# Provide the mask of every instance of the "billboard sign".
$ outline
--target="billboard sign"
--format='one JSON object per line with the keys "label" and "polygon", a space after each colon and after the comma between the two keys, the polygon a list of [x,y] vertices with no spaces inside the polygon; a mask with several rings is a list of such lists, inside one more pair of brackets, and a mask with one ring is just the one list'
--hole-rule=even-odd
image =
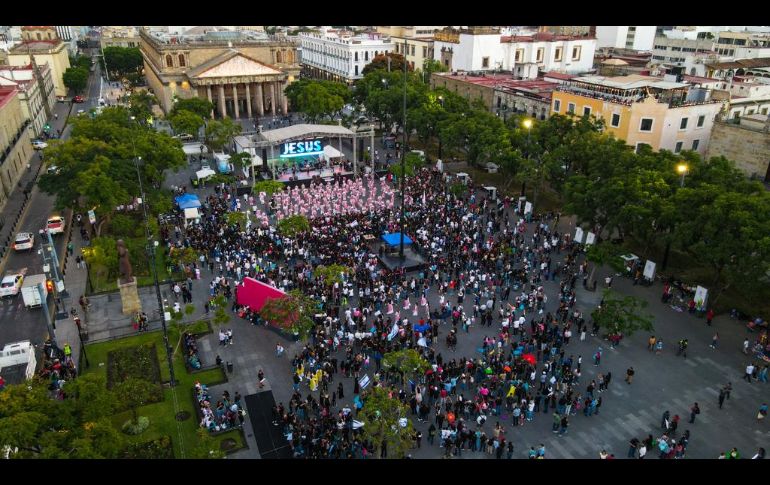
{"label": "billboard sign", "polygon": [[322,139],[314,139],[316,140],[294,141],[281,144],[280,157],[284,158],[297,157],[302,157],[314,155],[319,155],[323,154]]}

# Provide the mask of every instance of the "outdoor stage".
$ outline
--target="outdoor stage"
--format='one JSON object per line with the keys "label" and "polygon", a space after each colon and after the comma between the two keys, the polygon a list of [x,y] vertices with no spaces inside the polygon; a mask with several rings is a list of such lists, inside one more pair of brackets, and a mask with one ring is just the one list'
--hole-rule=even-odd
{"label": "outdoor stage", "polygon": [[[400,233],[391,233],[382,235],[380,240],[376,242],[373,237],[370,241],[375,247],[374,253],[378,254],[378,258],[381,264],[389,270],[397,269],[402,267],[408,272],[415,271],[427,265],[427,262],[414,248],[412,239],[406,235],[404,237],[404,259],[402,260],[399,256]],[[380,252],[380,248],[384,246],[386,251]]]}
{"label": "outdoor stage", "polygon": [[286,183],[294,181],[301,182],[309,180],[319,175],[322,178],[329,178],[335,175],[352,175],[352,171],[348,172],[338,165],[331,168],[324,168],[320,170],[315,169],[307,170],[298,170],[294,173],[290,172],[285,172],[277,175],[276,180]]}

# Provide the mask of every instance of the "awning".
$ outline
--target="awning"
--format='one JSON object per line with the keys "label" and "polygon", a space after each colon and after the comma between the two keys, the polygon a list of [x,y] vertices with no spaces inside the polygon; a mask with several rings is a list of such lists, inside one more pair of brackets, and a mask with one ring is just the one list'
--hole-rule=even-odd
{"label": "awning", "polygon": [[180,209],[196,208],[201,207],[201,203],[197,195],[191,194],[185,194],[175,198],[175,202],[176,202]]}
{"label": "awning", "polygon": [[330,145],[326,145],[323,149],[324,154],[324,158],[328,160],[328,159],[342,157],[344,156],[339,150]]}
{"label": "awning", "polygon": [[198,219],[200,216],[197,208],[185,208],[184,211],[185,219]]}
{"label": "awning", "polygon": [[210,176],[215,175],[215,171],[211,169],[203,169],[196,172],[196,175],[199,180]]}
{"label": "awning", "polygon": [[[401,233],[389,233],[381,235],[381,239],[390,246],[396,246],[400,245],[400,237]],[[406,235],[404,235],[404,244],[407,245],[412,244],[413,241]]]}

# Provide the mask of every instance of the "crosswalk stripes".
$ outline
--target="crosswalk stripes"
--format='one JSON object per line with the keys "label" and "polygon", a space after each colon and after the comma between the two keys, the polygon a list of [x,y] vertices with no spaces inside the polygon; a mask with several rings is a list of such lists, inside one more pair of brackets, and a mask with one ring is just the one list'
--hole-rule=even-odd
{"label": "crosswalk stripes", "polygon": [[617,418],[614,420],[618,425],[618,426],[628,433],[631,436],[638,434],[639,430],[643,430],[642,426],[638,426],[634,423],[628,419],[621,418]]}
{"label": "crosswalk stripes", "polygon": [[[566,448],[573,451],[571,452],[578,457],[586,456],[587,446],[581,446],[579,442],[574,437],[567,434],[559,438],[557,438],[561,440],[561,444]],[[587,440],[583,442],[587,445]]]}
{"label": "crosswalk stripes", "polygon": [[642,418],[646,420],[648,426],[655,426],[659,422],[657,417],[653,416],[651,413],[644,409],[642,409],[637,412],[642,416]]}
{"label": "crosswalk stripes", "polygon": [[705,387],[705,391],[713,395],[718,397],[719,396],[719,392],[717,389],[710,387],[706,388]]}
{"label": "crosswalk stripes", "polygon": [[690,359],[685,358],[684,360],[685,364],[691,367],[698,367],[698,363],[694,362]]}
{"label": "crosswalk stripes", "polygon": [[624,434],[618,430],[618,426],[614,423],[620,420],[616,419],[615,422],[610,421],[606,421],[602,426],[602,428],[619,440],[625,440],[630,439]]}
{"label": "crosswalk stripes", "polygon": [[556,458],[572,459],[576,457],[571,453],[563,446],[559,443],[559,438],[552,438],[546,442],[547,449],[555,450],[557,454]]}

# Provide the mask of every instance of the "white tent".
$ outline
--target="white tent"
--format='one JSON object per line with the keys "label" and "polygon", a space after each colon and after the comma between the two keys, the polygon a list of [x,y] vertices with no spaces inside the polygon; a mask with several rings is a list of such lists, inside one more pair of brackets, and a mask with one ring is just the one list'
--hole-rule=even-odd
{"label": "white tent", "polygon": [[192,223],[198,222],[200,218],[199,212],[197,208],[187,208],[189,209],[184,209],[185,223],[186,226]]}
{"label": "white tent", "polygon": [[188,156],[195,155],[199,155],[203,153],[208,153],[208,148],[203,144],[203,150],[201,153],[201,149],[202,143],[183,143],[183,149],[184,153]]}
{"label": "white tent", "polygon": [[203,169],[196,172],[196,175],[199,180],[202,179],[206,178],[210,176],[215,175],[216,172],[209,168],[205,168],[207,169]]}
{"label": "white tent", "polygon": [[323,157],[326,162],[331,161],[331,159],[345,156],[337,149],[330,145],[326,145],[323,149]]}

